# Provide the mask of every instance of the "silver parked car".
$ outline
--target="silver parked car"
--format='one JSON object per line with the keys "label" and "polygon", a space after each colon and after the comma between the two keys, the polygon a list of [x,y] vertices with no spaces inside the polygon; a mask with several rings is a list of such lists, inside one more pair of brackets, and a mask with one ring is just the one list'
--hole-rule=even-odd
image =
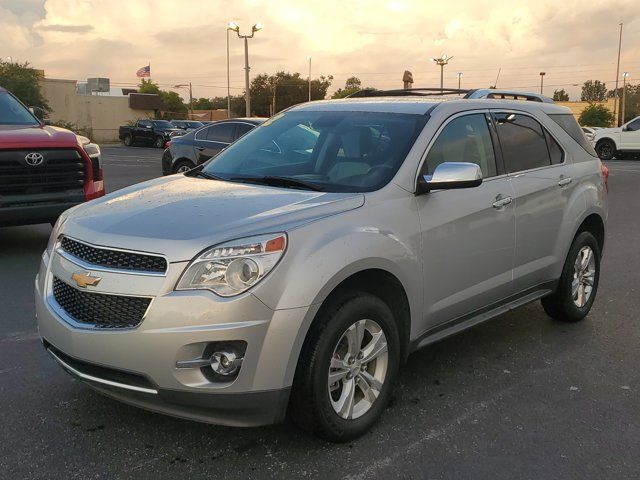
{"label": "silver parked car", "polygon": [[[300,426],[331,441],[346,441],[366,432],[384,411],[409,352],[539,298],[545,311],[555,319],[573,322],[586,317],[596,297],[607,218],[607,173],[568,109],[531,95],[530,101],[499,99],[494,91],[473,92],[463,99],[372,92],[376,97],[304,103],[272,117],[210,161],[186,173],[161,178],[129,187],[67,211],[55,225],[36,280],[36,307],[40,334],[47,350],[64,369],[106,395],[146,409],[195,420],[237,426],[262,425],[280,421],[288,410]],[[314,135],[296,135],[301,127]]]}

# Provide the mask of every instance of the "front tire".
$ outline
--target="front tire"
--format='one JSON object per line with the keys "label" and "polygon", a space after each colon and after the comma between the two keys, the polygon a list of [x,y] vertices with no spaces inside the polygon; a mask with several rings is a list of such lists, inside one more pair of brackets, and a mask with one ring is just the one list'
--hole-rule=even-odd
{"label": "front tire", "polygon": [[132,136],[128,134],[124,136],[123,140],[123,144],[128,147],[132,145],[133,141],[132,140]]}
{"label": "front tire", "polygon": [[321,311],[320,316],[313,325],[303,346],[294,381],[290,406],[293,419],[301,428],[324,439],[335,442],[346,442],[363,435],[376,423],[390,400],[400,365],[400,339],[396,322],[388,305],[379,298],[365,292],[348,292],[337,298]]}
{"label": "front tire", "polygon": [[567,322],[576,322],[582,320],[589,312],[595,299],[599,282],[600,266],[600,249],[597,241],[591,233],[585,231],[577,235],[569,251],[557,289],[552,295],[543,298],[541,302],[546,313],[554,319]]}
{"label": "front tire", "polygon": [[616,154],[616,149],[615,144],[612,140],[606,139],[597,143],[596,148],[596,152],[601,160],[609,160],[613,159]]}

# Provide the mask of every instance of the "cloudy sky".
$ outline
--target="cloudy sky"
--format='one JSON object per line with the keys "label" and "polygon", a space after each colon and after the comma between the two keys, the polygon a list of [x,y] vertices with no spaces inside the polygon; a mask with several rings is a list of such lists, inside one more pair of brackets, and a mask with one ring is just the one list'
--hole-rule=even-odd
{"label": "cloudy sky", "polygon": [[[494,83],[500,67],[499,88],[539,89],[539,71],[545,71],[545,93],[551,94],[555,88],[565,88],[575,96],[586,79],[599,79],[614,87],[619,23],[624,22],[621,71],[630,71],[633,84],[640,81],[640,0],[492,0],[455,0],[441,1],[419,0],[8,0],[0,0],[0,57],[30,62],[34,67],[44,69],[47,77],[83,80],[93,76],[110,77],[113,86],[136,85],[135,71],[150,62],[153,80],[164,86],[192,81],[195,96],[226,96],[226,24],[234,20],[246,32],[257,21],[265,26],[250,42],[251,74],[282,70],[306,73],[311,55],[313,75],[334,75],[332,90],[343,85],[346,78],[355,74],[365,85],[380,88],[400,88],[404,69],[412,70],[416,86],[439,86],[439,69],[429,59],[444,53],[454,57],[445,71],[445,86],[457,87],[457,72],[463,72],[462,87],[486,87]],[[243,44],[237,37],[231,36],[231,93],[243,92]]]}

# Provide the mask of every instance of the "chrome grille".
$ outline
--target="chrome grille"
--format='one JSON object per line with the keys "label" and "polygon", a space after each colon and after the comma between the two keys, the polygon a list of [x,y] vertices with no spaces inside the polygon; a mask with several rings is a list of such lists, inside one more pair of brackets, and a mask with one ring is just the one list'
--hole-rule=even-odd
{"label": "chrome grille", "polygon": [[167,263],[165,259],[159,256],[94,247],[74,240],[68,237],[62,237],[61,244],[62,250],[79,259],[92,265],[114,269],[146,272],[163,273],[167,271]]}
{"label": "chrome grille", "polygon": [[126,296],[81,291],[67,284],[55,276],[53,282],[53,295],[56,302],[72,319],[79,323],[98,328],[129,328],[138,326],[141,322],[151,301],[150,298]]}

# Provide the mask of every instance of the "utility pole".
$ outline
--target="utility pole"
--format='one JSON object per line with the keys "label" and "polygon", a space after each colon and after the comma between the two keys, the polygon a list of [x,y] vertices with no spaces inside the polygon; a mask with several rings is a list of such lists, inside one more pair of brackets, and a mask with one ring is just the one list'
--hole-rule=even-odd
{"label": "utility pole", "polygon": [[[193,83],[189,82],[189,87],[190,105],[191,117],[193,117],[193,101],[192,88],[192,84]],[[191,118],[192,120],[194,119],[192,118]]]}
{"label": "utility pole", "polygon": [[623,83],[622,102],[621,113],[622,121],[623,125],[625,123],[626,103],[626,80],[629,76],[629,72],[624,72],[623,75]]}
{"label": "utility pole", "polygon": [[236,32],[239,38],[244,39],[245,63],[245,93],[246,113],[246,117],[251,117],[250,91],[250,87],[249,74],[250,70],[248,56],[248,39],[254,37],[255,33],[263,28],[262,23],[257,23],[252,26],[251,35],[241,35],[238,25],[233,24],[230,29]]}
{"label": "utility pole", "polygon": [[617,114],[618,92],[619,73],[620,63],[621,49],[622,35],[623,23],[620,23],[619,26],[620,27],[619,32],[619,44],[617,61],[616,78],[615,82],[614,99],[614,117],[615,127],[620,125]]}
{"label": "utility pole", "polygon": [[540,94],[544,94],[543,93],[544,77],[546,73],[547,72],[541,71],[543,72],[540,72],[541,83],[540,88]]}
{"label": "utility pole", "polygon": [[443,86],[443,78],[444,66],[448,64],[449,60],[450,60],[454,57],[453,56],[449,57],[445,54],[438,58],[432,58],[432,59],[435,63],[441,67],[440,84],[440,89],[442,93],[444,89]]}
{"label": "utility pole", "polygon": [[308,85],[308,100],[310,103],[311,99],[311,60],[312,60],[310,55],[309,58],[309,66]]}
{"label": "utility pole", "polygon": [[[463,75],[462,71],[457,73],[458,81],[458,90],[462,89],[461,88],[461,79]],[[460,96],[460,93],[459,94]]]}

